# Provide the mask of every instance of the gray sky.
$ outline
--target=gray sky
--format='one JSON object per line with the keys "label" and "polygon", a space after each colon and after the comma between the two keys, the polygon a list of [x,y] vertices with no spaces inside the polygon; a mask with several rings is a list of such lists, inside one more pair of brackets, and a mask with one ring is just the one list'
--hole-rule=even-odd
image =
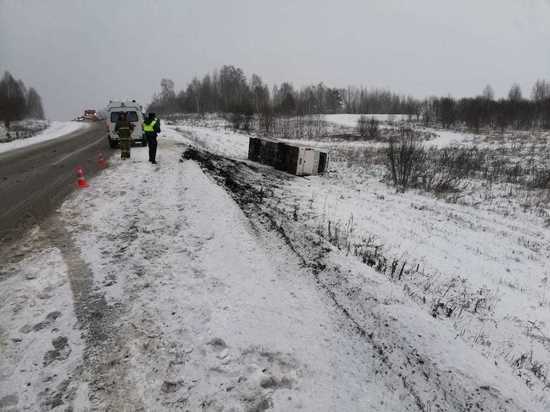
{"label": "gray sky", "polygon": [[479,94],[487,82],[492,85],[498,96],[505,95],[513,82],[520,83],[525,97],[538,77],[550,79],[550,0],[279,0],[275,1],[249,0],[216,1],[208,0],[120,1],[86,0],[0,0],[0,70],[7,70],[38,90],[43,98],[47,115],[53,119],[70,119],[88,107],[102,108],[109,99],[132,97],[146,103],[159,88],[161,77],[173,78],[179,91],[194,76],[201,76],[224,64],[232,64],[242,68],[249,75],[257,72],[269,85],[289,80],[296,86],[324,81],[329,86],[344,87],[350,84],[390,88],[394,91],[419,97],[450,94],[457,97]]}

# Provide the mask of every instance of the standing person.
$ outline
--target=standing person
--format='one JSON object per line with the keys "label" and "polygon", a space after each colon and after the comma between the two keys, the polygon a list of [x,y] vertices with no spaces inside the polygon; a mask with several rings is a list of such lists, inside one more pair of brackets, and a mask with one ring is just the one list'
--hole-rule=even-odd
{"label": "standing person", "polygon": [[115,126],[115,131],[119,136],[119,143],[121,150],[121,159],[130,159],[131,135],[133,128],[134,130],[134,125],[130,123],[127,119],[127,112],[120,112]]}
{"label": "standing person", "polygon": [[149,113],[147,119],[143,125],[143,130],[146,136],[148,144],[149,150],[149,160],[152,164],[156,164],[157,136],[160,132],[160,121],[156,117],[155,113]]}

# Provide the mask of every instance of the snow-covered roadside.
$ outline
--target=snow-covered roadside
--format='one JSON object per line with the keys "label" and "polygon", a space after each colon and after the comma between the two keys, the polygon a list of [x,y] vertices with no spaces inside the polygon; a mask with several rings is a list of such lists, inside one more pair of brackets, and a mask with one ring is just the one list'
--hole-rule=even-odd
{"label": "snow-covered roadside", "polygon": [[11,142],[0,143],[0,153],[2,153],[36,144],[61,137],[83,128],[89,127],[90,123],[71,121],[66,122],[54,121],[50,123],[49,127],[37,135],[29,138],[10,141]]}
{"label": "snow-covered roadside", "polygon": [[334,310],[295,257],[277,236],[265,237],[254,230],[233,200],[192,161],[180,162],[183,138],[168,129],[159,139],[159,167],[148,163],[145,149],[132,149],[132,161],[126,162],[113,158],[111,167],[92,181],[90,188],[77,194],[62,206],[61,217],[94,278],[94,289],[106,295],[108,305],[117,313],[108,319],[106,334],[109,343],[96,349],[87,347],[92,354],[82,378],[93,406],[101,409],[190,410],[346,410],[399,410],[414,408],[414,401],[409,394],[378,374],[374,353],[346,323],[339,311]]}
{"label": "snow-covered roadside", "polygon": [[[219,177],[254,222],[258,221],[270,230],[277,229],[312,270],[311,274],[337,307],[351,319],[364,337],[364,344],[376,350],[378,360],[384,361],[382,367],[374,369],[393,379],[396,390],[406,388],[420,410],[468,410],[473,403],[478,410],[546,410],[541,406],[531,402],[531,396],[536,397],[540,394],[540,385],[536,391],[525,393],[525,387],[521,379],[516,378],[514,369],[504,361],[494,362],[462,339],[451,323],[440,319],[424,309],[402,284],[379,273],[353,256],[349,250],[337,250],[318,237],[318,227],[309,224],[308,218],[315,219],[316,214],[309,209],[293,209],[285,195],[286,189],[294,181],[306,181],[310,179],[290,178],[285,174],[251,164],[205,155],[189,153],[190,158],[197,158],[208,172]],[[309,194],[305,191],[297,195],[296,200],[306,200]],[[344,238],[345,234],[340,226],[340,236]],[[339,229],[333,224],[333,233]]]}
{"label": "snow-covered roadside", "polygon": [[[540,399],[543,411],[550,403],[546,391],[550,358],[548,343],[550,319],[548,309],[550,293],[548,282],[550,274],[547,263],[550,256],[550,232],[541,217],[524,213],[513,215],[482,210],[473,207],[448,203],[425,194],[411,192],[400,194],[363,170],[354,170],[343,163],[332,163],[330,176],[290,179],[271,188],[269,179],[255,184],[270,195],[265,199],[271,206],[297,221],[306,221],[303,232],[332,231],[332,238],[339,238],[352,249],[367,243],[390,261],[398,262],[396,277],[402,264],[422,270],[399,276],[399,283],[413,298],[427,312],[443,319],[438,321],[454,328],[458,337],[472,345],[481,355],[498,363],[513,366],[502,373],[518,376],[532,392],[532,397]],[[448,307],[448,315],[438,313],[441,307]],[[371,293],[379,299],[380,293]]]}
{"label": "snow-covered roadside", "polygon": [[0,143],[4,143],[14,137],[19,138],[24,138],[24,136],[27,138],[37,134],[49,127],[50,121],[46,120],[34,119],[25,119],[20,121],[10,122],[10,139],[8,139],[8,131],[5,126],[4,122],[0,122]]}
{"label": "snow-covered roadside", "polygon": [[248,155],[248,148],[249,136],[245,134],[234,132],[225,128],[219,127],[213,129],[209,127],[196,127],[184,123],[177,125],[165,125],[165,129],[169,131],[171,136],[174,136],[181,141],[201,147],[213,153],[221,154],[240,159],[246,159]]}
{"label": "snow-covered roadside", "polygon": [[[352,245],[369,236],[375,236],[374,243],[379,244],[386,255],[413,266],[420,265],[425,273],[433,276],[427,284],[431,292],[448,290],[442,301],[450,300],[459,307],[460,297],[452,294],[463,293],[463,304],[467,304],[469,292],[481,298],[488,309],[479,322],[466,312],[452,318],[457,331],[467,340],[477,344],[481,352],[513,363],[530,353],[534,364],[541,363],[546,370],[550,364],[550,353],[547,348],[546,337],[550,336],[550,319],[548,308],[550,293],[548,288],[550,248],[550,232],[539,217],[524,215],[514,217],[444,202],[415,193],[397,194],[389,188],[373,179],[361,183],[351,175],[340,179],[310,178],[306,180],[295,180],[284,189],[289,194],[287,207],[290,211],[294,206],[303,213],[313,216],[309,225],[326,227],[329,221],[343,229],[350,225]],[[411,283],[415,284],[424,278],[419,274]],[[410,283],[411,293],[422,295]],[[524,366],[528,369],[532,367],[528,362]],[[545,385],[544,380],[535,385]]]}
{"label": "snow-covered roadside", "polygon": [[0,267],[0,411],[29,410],[47,410],[54,409],[64,403],[64,396],[75,400],[78,396],[77,384],[72,378],[79,375],[82,364],[83,344],[73,306],[73,298],[65,259],[59,248],[48,246],[47,234],[36,227],[24,240],[27,256],[18,262],[10,264],[3,261]]}

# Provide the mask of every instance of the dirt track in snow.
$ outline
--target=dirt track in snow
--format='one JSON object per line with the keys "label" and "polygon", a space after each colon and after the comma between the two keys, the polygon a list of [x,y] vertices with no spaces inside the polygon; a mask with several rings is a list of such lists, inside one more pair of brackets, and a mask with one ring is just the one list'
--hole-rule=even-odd
{"label": "dirt track in snow", "polygon": [[[387,303],[383,294],[377,294],[367,278],[351,273],[358,268],[345,270],[345,264],[338,256],[334,256],[329,243],[312,234],[301,233],[296,214],[285,213],[264,203],[264,198],[269,198],[273,192],[285,187],[289,176],[265,167],[225,158],[200,150],[191,149],[184,156],[198,161],[204,169],[231,193],[250,219],[265,228],[278,232],[286,243],[301,260],[303,265],[309,268],[318,285],[330,298],[332,303],[347,319],[367,346],[378,355],[377,373],[387,377],[389,381],[398,380],[402,389],[394,388],[399,393],[406,393],[414,402],[415,406],[403,404],[404,409],[410,408],[424,410],[523,410],[522,400],[516,400],[489,383],[492,372],[487,371],[487,376],[477,374],[465,365],[460,365],[463,361],[443,366],[439,360],[430,357],[428,349],[431,343],[428,339],[423,345],[422,333],[439,328],[436,319],[430,327],[431,320],[415,331],[412,325],[412,337],[417,333],[420,339],[412,338],[403,330],[405,319],[398,320],[395,316],[399,316],[392,307],[395,303],[416,306],[415,302],[394,296]],[[467,345],[456,345],[453,338],[444,350],[455,351],[467,359],[472,353]],[[521,387],[512,377],[513,373],[505,380],[521,393]],[[487,359],[478,358],[483,363],[491,364]],[[499,384],[498,377],[492,384]],[[367,266],[374,266],[374,261]]]}

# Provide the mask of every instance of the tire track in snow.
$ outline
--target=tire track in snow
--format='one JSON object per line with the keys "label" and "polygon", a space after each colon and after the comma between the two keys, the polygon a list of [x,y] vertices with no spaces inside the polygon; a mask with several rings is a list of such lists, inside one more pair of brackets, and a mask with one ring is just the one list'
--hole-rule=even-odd
{"label": "tire track in snow", "polygon": [[[65,222],[56,215],[46,219],[43,229],[51,245],[57,247],[61,253],[68,270],[70,287],[73,297],[74,310],[83,333],[86,346],[84,350],[83,369],[80,379],[89,383],[89,399],[96,408],[103,408],[110,409],[109,397],[104,397],[112,390],[111,383],[123,379],[126,374],[125,363],[117,361],[115,354],[124,351],[124,334],[116,325],[116,319],[121,315],[121,308],[107,303],[104,293],[100,292],[95,285],[93,272],[82,256],[81,251],[75,242],[72,235],[65,228]],[[139,399],[125,397],[126,401],[138,410],[140,406]]]}

